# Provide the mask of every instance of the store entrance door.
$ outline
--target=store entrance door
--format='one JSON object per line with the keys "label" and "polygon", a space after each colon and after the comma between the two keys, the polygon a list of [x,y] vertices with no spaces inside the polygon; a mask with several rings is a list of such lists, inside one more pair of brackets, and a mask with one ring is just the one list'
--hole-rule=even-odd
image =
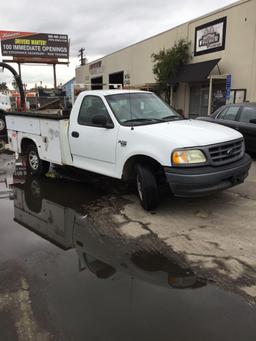
{"label": "store entrance door", "polygon": [[[208,114],[209,91],[209,85],[192,85],[190,88],[190,97],[189,114],[190,118],[194,118],[200,116],[207,116]],[[211,113],[218,109],[218,108],[226,103],[226,91],[225,84],[222,80],[221,82],[217,82],[213,84],[213,88],[211,102]]]}
{"label": "store entrance door", "polygon": [[226,84],[222,82],[223,83],[218,83],[213,85],[212,106],[211,109],[212,113],[213,112],[217,110],[220,107],[226,104]]}
{"label": "store entrance door", "polygon": [[190,118],[194,118],[200,116],[207,116],[208,102],[209,90],[209,86],[203,87],[200,85],[197,86],[191,86],[190,89],[190,101],[189,114]]}

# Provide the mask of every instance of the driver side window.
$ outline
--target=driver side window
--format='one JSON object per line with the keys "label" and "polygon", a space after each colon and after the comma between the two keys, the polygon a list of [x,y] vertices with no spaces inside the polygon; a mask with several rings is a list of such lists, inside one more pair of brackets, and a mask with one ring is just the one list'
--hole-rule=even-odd
{"label": "driver side window", "polygon": [[95,126],[97,127],[97,125],[93,123],[93,119],[95,116],[102,115],[106,116],[108,122],[112,122],[106,107],[105,106],[101,98],[97,96],[88,95],[90,96],[85,96],[81,104],[78,117],[78,122],[80,125]]}
{"label": "driver side window", "polygon": [[256,111],[255,107],[251,107],[247,106],[249,107],[243,107],[239,120],[241,122],[246,123],[250,123],[250,120],[254,119],[255,121],[256,117]]}

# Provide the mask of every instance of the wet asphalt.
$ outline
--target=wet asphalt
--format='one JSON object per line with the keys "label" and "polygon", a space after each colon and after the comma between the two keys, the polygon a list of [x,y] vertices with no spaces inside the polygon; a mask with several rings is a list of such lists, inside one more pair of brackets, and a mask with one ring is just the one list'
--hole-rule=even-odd
{"label": "wet asphalt", "polygon": [[256,339],[256,307],[247,303],[244,299],[220,288],[203,278],[198,278],[190,268],[180,266],[177,258],[166,245],[153,234],[149,233],[139,238],[129,238],[121,233],[119,228],[99,219],[102,210],[111,210],[113,201],[118,202],[121,211],[127,189],[114,181],[90,175],[84,177],[82,182],[68,169],[61,174],[55,173],[54,178],[33,178],[25,176],[25,169],[20,162],[16,164],[11,156],[0,156],[0,340],[8,341],[21,340],[148,340],[204,340],[236,340],[247,341]]}

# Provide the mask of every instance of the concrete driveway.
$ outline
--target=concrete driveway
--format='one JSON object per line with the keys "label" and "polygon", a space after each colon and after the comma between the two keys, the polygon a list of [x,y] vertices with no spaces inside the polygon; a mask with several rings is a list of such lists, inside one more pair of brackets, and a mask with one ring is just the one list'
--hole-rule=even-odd
{"label": "concrete driveway", "polygon": [[[146,212],[140,206],[135,194],[124,194],[119,188],[119,183],[104,178],[99,180],[99,187],[110,187],[111,195],[103,196],[96,202],[83,204],[84,208],[93,218],[95,225],[108,235],[115,233],[121,237],[134,240],[138,243],[143,243],[143,239],[151,234],[165,244],[181,266],[189,266],[198,275],[215,282],[221,286],[244,296],[251,302],[256,302],[256,256],[255,252],[256,238],[256,160],[254,160],[249,175],[244,184],[209,197],[194,199],[189,199],[170,197],[164,198],[156,212]],[[1,169],[8,172],[12,171],[14,166],[10,156],[1,155]],[[94,183],[95,179],[89,175],[90,180]]]}
{"label": "concrete driveway", "polygon": [[124,205],[120,214],[116,214],[114,218],[118,223],[123,222],[122,232],[129,237],[138,238],[147,233],[153,233],[166,243],[173,252],[178,255],[178,259],[191,267],[198,274],[211,280],[228,289],[240,293],[251,301],[256,301],[256,255],[255,251],[256,241],[256,161],[254,161],[248,178],[245,183],[236,187],[213,196],[199,199],[167,198],[154,214],[146,212],[140,208],[135,197],[126,196],[131,202]]}

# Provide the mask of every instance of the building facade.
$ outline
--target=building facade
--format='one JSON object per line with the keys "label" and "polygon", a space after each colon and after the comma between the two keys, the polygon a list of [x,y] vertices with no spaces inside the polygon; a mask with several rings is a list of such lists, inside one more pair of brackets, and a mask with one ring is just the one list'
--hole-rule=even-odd
{"label": "building facade", "polygon": [[102,58],[77,68],[75,82],[78,84],[91,83],[94,89],[101,88],[103,84],[115,83],[120,84],[127,88],[134,88],[154,90],[157,85],[152,71],[153,67],[152,54],[164,48],[171,48],[178,39],[185,39],[191,43],[190,48],[191,59],[189,64],[184,66],[179,72],[175,80],[171,80],[173,87],[172,104],[178,109],[182,109],[186,115],[192,117],[206,115],[212,112],[221,105],[229,102],[256,101],[256,0],[241,0],[233,4],[176,27],[152,37],[107,55]]}
{"label": "building facade", "polygon": [[61,86],[62,89],[65,93],[65,101],[71,103],[72,103],[72,92],[73,88],[72,90],[73,85],[75,82],[75,77],[74,77]]}

